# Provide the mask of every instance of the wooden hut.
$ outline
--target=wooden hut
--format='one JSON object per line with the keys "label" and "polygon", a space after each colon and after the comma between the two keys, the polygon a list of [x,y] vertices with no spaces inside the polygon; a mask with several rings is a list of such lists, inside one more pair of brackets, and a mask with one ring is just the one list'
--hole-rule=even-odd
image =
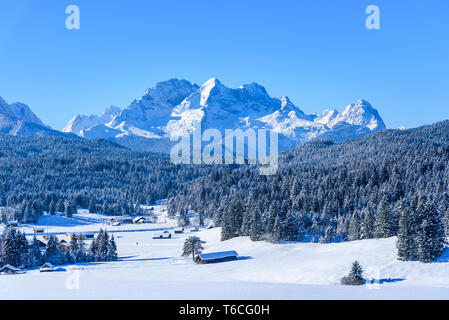
{"label": "wooden hut", "polygon": [[236,260],[239,254],[235,251],[226,251],[224,252],[216,252],[212,253],[200,254],[196,257],[195,262],[199,264],[204,264],[222,262],[234,260]]}
{"label": "wooden hut", "polygon": [[17,268],[8,264],[0,268],[0,274],[4,274],[11,275],[15,274],[21,270]]}
{"label": "wooden hut", "polygon": [[54,271],[54,267],[51,263],[47,262],[45,264],[40,267],[40,272],[52,272]]}

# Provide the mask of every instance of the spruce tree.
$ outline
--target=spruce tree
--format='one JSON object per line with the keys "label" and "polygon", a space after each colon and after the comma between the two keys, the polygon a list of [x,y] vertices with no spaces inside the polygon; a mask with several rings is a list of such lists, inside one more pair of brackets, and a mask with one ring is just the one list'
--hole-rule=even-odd
{"label": "spruce tree", "polygon": [[408,206],[409,205],[402,201],[397,210],[400,216],[399,223],[399,227],[397,243],[398,253],[398,259],[404,261],[411,261],[416,260],[417,256],[417,248],[415,240],[414,227],[414,221],[412,213]]}
{"label": "spruce tree", "polygon": [[375,236],[378,238],[386,238],[394,236],[394,227],[391,215],[391,211],[386,197],[383,197],[377,208],[377,213],[375,223]]}
{"label": "spruce tree", "polygon": [[259,210],[257,209],[256,209],[252,211],[251,221],[250,232],[250,239],[253,241],[258,241],[262,238],[261,237],[263,230],[263,228]]}
{"label": "spruce tree", "polygon": [[344,285],[361,285],[364,283],[363,274],[363,270],[361,266],[358,261],[354,261],[352,265],[350,273],[346,276],[341,279],[341,283]]}
{"label": "spruce tree", "polygon": [[441,219],[441,214],[438,212],[433,204],[427,203],[424,208],[423,217],[423,221],[418,236],[418,259],[422,262],[432,262],[442,254],[446,248],[446,238],[444,230],[444,226]]}
{"label": "spruce tree", "polygon": [[117,252],[117,248],[115,240],[113,235],[111,235],[111,237],[108,243],[106,260],[108,261],[112,261],[117,260],[118,257]]}
{"label": "spruce tree", "polygon": [[352,216],[350,222],[349,226],[348,237],[349,241],[352,241],[360,239],[360,222],[359,215],[357,211],[355,211]]}

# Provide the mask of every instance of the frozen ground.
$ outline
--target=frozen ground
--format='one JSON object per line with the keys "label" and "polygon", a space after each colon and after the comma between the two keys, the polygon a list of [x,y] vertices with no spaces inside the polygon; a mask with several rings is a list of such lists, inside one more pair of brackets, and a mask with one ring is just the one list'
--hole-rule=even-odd
{"label": "frozen ground", "polygon": [[[172,230],[176,224],[166,219],[158,206],[155,211],[160,215],[159,224],[128,225],[114,227],[104,224],[108,217],[81,212],[71,219],[63,217],[42,217],[38,224],[48,232],[57,233],[61,240],[66,232],[96,231],[103,227],[116,236],[120,261],[114,262],[64,266],[65,272],[41,273],[36,269],[20,274],[0,277],[0,299],[449,299],[449,255],[448,251],[437,263],[425,264],[417,262],[401,262],[396,259],[395,238],[376,240],[367,240],[333,244],[290,243],[280,244],[271,244],[263,242],[252,242],[247,238],[238,238],[223,242],[219,241],[220,229],[203,230],[195,234],[205,241],[205,252],[236,250],[240,256],[240,260],[208,265],[196,265],[189,259],[180,257],[184,240],[190,233],[175,235],[172,239],[152,240],[153,233],[163,229]],[[365,277],[377,280],[375,284],[358,287],[340,286],[339,279],[348,272],[351,264],[356,258],[365,269]],[[31,238],[33,225],[21,227]]]}

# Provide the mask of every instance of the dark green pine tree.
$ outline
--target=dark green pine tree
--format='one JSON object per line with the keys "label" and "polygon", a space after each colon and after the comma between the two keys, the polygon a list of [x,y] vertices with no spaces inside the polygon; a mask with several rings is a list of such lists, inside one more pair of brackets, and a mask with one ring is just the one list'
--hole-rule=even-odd
{"label": "dark green pine tree", "polygon": [[54,215],[56,211],[56,205],[54,201],[52,200],[49,205],[49,213],[50,215]]}
{"label": "dark green pine tree", "polygon": [[39,242],[36,237],[37,236],[34,236],[28,251],[26,266],[29,268],[41,265],[43,261],[41,260],[43,259],[40,248],[39,243]]}
{"label": "dark green pine tree", "polygon": [[48,262],[52,262],[53,263],[58,256],[59,252],[59,243],[57,237],[50,235],[49,239],[48,239],[44,256],[46,261]]}
{"label": "dark green pine tree", "polygon": [[397,210],[400,217],[399,222],[399,227],[397,243],[398,253],[398,259],[404,261],[412,261],[417,259],[417,247],[415,241],[416,237],[414,225],[414,219],[411,211],[408,206],[408,204],[402,201],[398,207]]}
{"label": "dark green pine tree", "polygon": [[72,206],[70,201],[66,201],[65,204],[65,208],[64,210],[65,216],[69,218],[72,217]]}
{"label": "dark green pine tree", "polygon": [[386,238],[391,237],[395,235],[394,228],[394,224],[391,216],[392,214],[386,197],[383,197],[380,202],[378,206],[377,211],[375,222],[375,234],[376,238]]}
{"label": "dark green pine tree", "polygon": [[224,212],[224,213],[221,237],[222,241],[230,239],[236,237],[240,236],[240,233],[242,225],[242,212],[243,208],[241,204],[240,200],[237,200],[232,203],[230,209]]}
{"label": "dark green pine tree", "polygon": [[21,253],[19,249],[17,236],[14,228],[6,228],[3,234],[1,255],[4,264],[9,264],[18,268],[21,264]]}
{"label": "dark green pine tree", "polygon": [[97,213],[97,207],[95,201],[93,197],[91,197],[89,201],[89,208],[88,208],[90,213]]}
{"label": "dark green pine tree", "polygon": [[257,207],[256,209],[252,211],[251,221],[250,234],[250,239],[253,241],[259,241],[261,238],[263,232],[263,228],[260,211]]}
{"label": "dark green pine tree", "polygon": [[113,261],[117,260],[118,256],[117,252],[117,248],[115,240],[113,235],[111,235],[111,237],[108,243],[106,260],[109,261]]}
{"label": "dark green pine tree", "polygon": [[279,213],[275,218],[274,221],[274,225],[272,231],[272,241],[275,242],[282,241],[283,231],[283,224],[284,222]]}
{"label": "dark green pine tree", "polygon": [[360,239],[370,239],[374,237],[374,226],[375,220],[373,212],[374,211],[369,208],[366,208],[362,209],[362,216],[360,228]]}
{"label": "dark green pine tree", "polygon": [[61,200],[63,199],[59,199],[57,202],[56,207],[56,211],[59,212],[64,212],[65,208],[64,202]]}
{"label": "dark green pine tree", "polygon": [[354,211],[350,221],[348,233],[348,237],[349,241],[359,240],[360,238],[360,220],[359,215],[357,211]]}
{"label": "dark green pine tree", "polygon": [[363,270],[361,266],[358,261],[354,261],[352,265],[350,273],[346,276],[342,278],[341,282],[345,285],[361,285],[364,283],[363,274]]}
{"label": "dark green pine tree", "polygon": [[443,225],[441,215],[436,209],[434,205],[430,203],[427,203],[424,208],[423,222],[422,222],[420,231],[418,235],[418,259],[422,262],[432,262],[442,254],[446,248],[447,244]]}
{"label": "dark green pine tree", "polygon": [[195,255],[197,255],[201,253],[203,249],[201,239],[195,236],[191,236],[186,239],[184,244],[182,256],[187,257],[191,255],[192,256],[192,260],[195,260]]}
{"label": "dark green pine tree", "polygon": [[363,270],[359,262],[358,261],[354,261],[356,262],[353,262],[350,274],[349,275],[350,277],[354,279],[358,279],[363,280]]}

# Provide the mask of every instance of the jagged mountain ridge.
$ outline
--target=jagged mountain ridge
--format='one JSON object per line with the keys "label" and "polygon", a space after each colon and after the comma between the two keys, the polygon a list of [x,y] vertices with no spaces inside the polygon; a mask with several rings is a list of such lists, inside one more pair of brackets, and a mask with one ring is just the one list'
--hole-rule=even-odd
{"label": "jagged mountain ridge", "polygon": [[365,99],[349,105],[340,113],[335,110],[327,110],[320,114],[307,115],[287,97],[276,98],[270,97],[265,88],[257,83],[246,84],[234,89],[227,87],[214,77],[200,86],[185,80],[173,79],[159,83],[147,90],[141,99],[135,100],[127,107],[119,112],[115,108],[113,113],[107,111],[101,116],[76,116],[62,131],[74,133],[86,139],[105,138],[134,149],[168,152],[173,144],[168,137],[189,135],[196,131],[199,123],[202,129],[219,129],[223,134],[225,129],[265,128],[279,133],[280,150],[285,150],[316,138],[325,138],[337,141],[342,141],[363,136],[387,128],[377,111]]}
{"label": "jagged mountain ridge", "polygon": [[15,103],[9,104],[0,97],[0,134],[6,134],[16,136],[62,136],[79,138],[76,135],[63,133],[53,129],[42,122],[31,110],[26,104],[20,103]]}

